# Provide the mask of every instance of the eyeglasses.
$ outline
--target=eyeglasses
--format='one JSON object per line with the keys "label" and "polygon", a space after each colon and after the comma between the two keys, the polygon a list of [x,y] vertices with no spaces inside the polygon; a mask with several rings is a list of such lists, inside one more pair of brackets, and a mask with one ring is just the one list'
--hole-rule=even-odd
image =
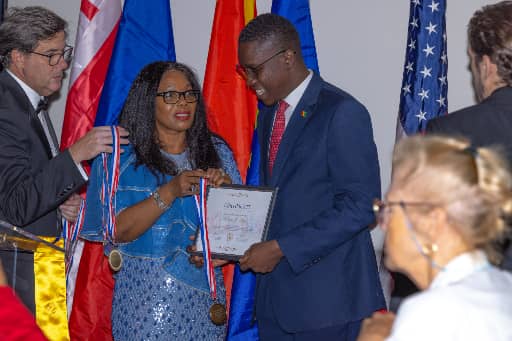
{"label": "eyeglasses", "polygon": [[432,207],[437,206],[437,204],[425,202],[407,202],[401,201],[395,202],[387,201],[383,201],[379,199],[374,199],[373,206],[373,210],[377,220],[377,223],[382,226],[387,225],[389,218],[390,208],[397,205],[401,207],[405,211],[407,206],[421,206]]}
{"label": "eyeglasses", "polygon": [[236,66],[236,71],[245,79],[252,78],[256,78],[258,75],[259,70],[263,67],[264,63],[265,64],[277,56],[287,51],[289,49],[282,49],[256,66],[253,67],[249,66],[245,66],[238,64]]}
{"label": "eyeglasses", "polygon": [[197,102],[199,98],[200,92],[196,90],[188,90],[183,92],[175,91],[168,91],[157,93],[156,96],[161,96],[166,104],[177,104],[180,100],[181,96],[188,103],[193,103]]}
{"label": "eyeglasses", "polygon": [[387,220],[389,216],[389,208],[394,205],[399,205],[403,209],[405,222],[411,238],[420,254],[428,260],[433,268],[437,268],[439,270],[444,271],[445,268],[438,263],[432,258],[432,253],[437,252],[437,244],[432,244],[429,248],[422,244],[418,238],[417,233],[407,212],[406,206],[418,206],[435,207],[439,205],[433,203],[417,202],[407,203],[402,201],[396,202],[386,202],[376,199],[374,199],[373,210],[377,217],[378,222],[381,226],[387,224]]}
{"label": "eyeglasses", "polygon": [[48,61],[50,66],[54,66],[58,64],[60,62],[61,58],[64,58],[64,61],[68,64],[70,63],[72,59],[73,47],[67,45],[63,52],[59,53],[55,53],[45,54],[33,51],[28,52],[30,53],[42,56],[48,58]]}

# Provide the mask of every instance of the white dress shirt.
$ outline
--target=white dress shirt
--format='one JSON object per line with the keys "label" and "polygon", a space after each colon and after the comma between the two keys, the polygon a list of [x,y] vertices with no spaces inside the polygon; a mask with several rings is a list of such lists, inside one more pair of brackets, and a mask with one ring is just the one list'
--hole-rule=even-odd
{"label": "white dress shirt", "polygon": [[457,341],[480,341],[484,340],[497,341],[512,341],[512,274],[501,270],[491,265],[482,251],[467,252],[453,259],[435,278],[428,289],[412,296],[404,301],[400,307],[390,335],[385,341],[440,341],[444,340]]}
{"label": "white dress shirt", "polygon": [[285,98],[283,99],[289,106],[285,112],[285,129],[288,124],[295,109],[303,95],[312,78],[313,74],[313,70],[308,70],[309,72],[308,76]]}

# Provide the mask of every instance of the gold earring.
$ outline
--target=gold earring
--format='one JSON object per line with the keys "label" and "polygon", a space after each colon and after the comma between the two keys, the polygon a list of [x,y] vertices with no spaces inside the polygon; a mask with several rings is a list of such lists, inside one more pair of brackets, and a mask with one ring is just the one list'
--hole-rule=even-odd
{"label": "gold earring", "polygon": [[439,249],[437,244],[435,243],[428,245],[422,245],[422,251],[427,255],[431,255],[437,252],[438,250]]}

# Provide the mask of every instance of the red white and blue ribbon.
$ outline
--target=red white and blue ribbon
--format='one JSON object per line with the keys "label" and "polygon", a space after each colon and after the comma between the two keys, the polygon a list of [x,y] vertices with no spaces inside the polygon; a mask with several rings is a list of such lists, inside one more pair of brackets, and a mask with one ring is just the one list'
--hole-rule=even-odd
{"label": "red white and blue ribbon", "polygon": [[77,219],[74,224],[71,223],[64,218],[62,220],[63,227],[62,234],[64,238],[64,246],[66,253],[67,257],[65,257],[66,275],[66,281],[68,278],[69,272],[72,267],[73,263],[74,250],[78,236],[83,226],[84,218],[85,206],[85,202],[82,198]]}
{"label": "red white and blue ribbon", "polygon": [[116,226],[115,197],[119,181],[120,148],[120,140],[118,128],[115,126],[111,126],[113,142],[112,145],[113,151],[110,160],[107,153],[102,153],[103,170],[102,183],[102,187],[100,195],[100,199],[103,206],[103,223],[104,231],[103,231],[105,240],[112,242],[115,240]]}
{"label": "red white and blue ribbon", "polygon": [[206,202],[207,184],[207,180],[203,178],[200,178],[199,187],[199,195],[194,195],[199,217],[200,223],[200,232],[203,253],[203,257],[205,265],[206,275],[208,280],[210,291],[211,296],[214,301],[217,297],[215,275],[211,257],[210,245],[209,241],[207,223],[207,209]]}

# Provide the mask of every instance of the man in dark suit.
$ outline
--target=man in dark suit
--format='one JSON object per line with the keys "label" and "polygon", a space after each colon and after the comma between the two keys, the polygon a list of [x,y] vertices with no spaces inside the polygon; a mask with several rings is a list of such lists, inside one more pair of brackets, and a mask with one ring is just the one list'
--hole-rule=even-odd
{"label": "man in dark suit", "polygon": [[372,200],[380,196],[380,183],[378,159],[369,114],[363,106],[347,93],[326,82],[318,75],[307,69],[302,58],[299,36],[293,25],[285,18],[272,14],[263,14],[251,21],[242,31],[239,38],[239,70],[265,107],[260,111],[258,119],[258,135],[261,146],[261,184],[279,188],[266,241],[252,245],[240,260],[242,270],[252,270],[258,274],[255,309],[261,340],[356,340],[361,320],[378,310],[386,307],[378,275],[376,260],[368,227],[373,223]]}
{"label": "man in dark suit", "polygon": [[[53,240],[60,236],[60,215],[72,222],[76,219],[81,199],[75,192],[86,183],[87,176],[79,163],[90,159],[102,152],[111,152],[112,137],[109,126],[94,128],[74,145],[59,153],[55,132],[44,107],[45,99],[60,90],[65,71],[71,59],[72,48],[66,44],[66,22],[54,13],[41,7],[27,7],[21,9],[13,8],[0,27],[0,58],[4,69],[0,74],[0,219],[39,236]],[[10,282],[29,310],[35,312],[34,289],[34,258],[32,253],[1,250],[0,256]],[[121,135],[126,136],[127,132],[121,128]],[[121,143],[128,143],[124,137]]]}
{"label": "man in dark suit", "polygon": [[[494,145],[502,147],[508,158],[512,162],[512,20],[512,1],[503,1],[496,4],[486,6],[476,12],[470,20],[468,28],[468,52],[475,95],[479,103],[439,118],[428,121],[427,132],[463,136],[469,138],[475,146],[485,146]],[[512,271],[512,248],[509,248],[502,266]]]}

